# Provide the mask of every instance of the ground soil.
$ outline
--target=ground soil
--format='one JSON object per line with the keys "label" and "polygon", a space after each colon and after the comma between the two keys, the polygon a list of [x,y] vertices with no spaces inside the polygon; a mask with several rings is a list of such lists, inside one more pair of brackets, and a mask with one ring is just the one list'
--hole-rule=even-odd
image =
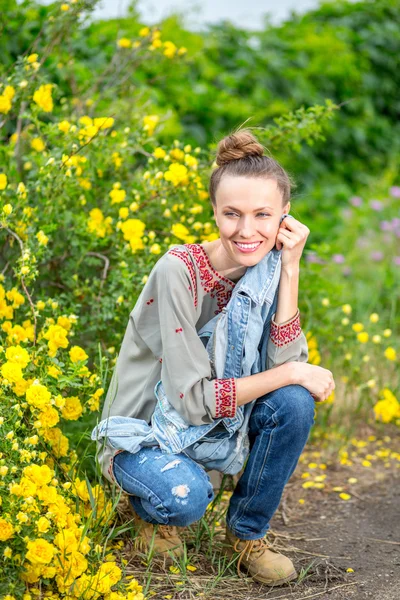
{"label": "ground soil", "polygon": [[[314,598],[321,600],[400,600],[400,462],[398,429],[393,436],[371,442],[364,447],[349,446],[349,464],[341,464],[338,455],[331,455],[328,461],[319,447],[309,446],[285,490],[280,507],[273,517],[267,539],[275,549],[291,558],[300,576],[294,583],[277,588],[270,588],[254,582],[243,573],[241,578],[237,577],[234,566],[227,569],[219,580],[215,561],[206,558],[209,547],[208,535],[204,536],[201,548],[195,552],[193,545],[193,531],[184,530],[183,535],[188,547],[188,562],[196,567],[196,572],[174,575],[165,567],[155,562],[151,564],[152,580],[146,598],[187,600],[197,598],[252,600],[258,599],[303,600]],[[128,570],[142,583],[145,560],[136,558],[128,543],[124,553],[129,560]],[[224,538],[224,519],[220,517],[220,524],[213,543],[218,555],[218,546]],[[305,488],[303,483],[323,477],[323,489]],[[342,491],[352,496],[347,500],[340,497]],[[215,585],[207,592],[207,586],[214,578]],[[229,498],[223,497],[221,504],[228,504]]]}

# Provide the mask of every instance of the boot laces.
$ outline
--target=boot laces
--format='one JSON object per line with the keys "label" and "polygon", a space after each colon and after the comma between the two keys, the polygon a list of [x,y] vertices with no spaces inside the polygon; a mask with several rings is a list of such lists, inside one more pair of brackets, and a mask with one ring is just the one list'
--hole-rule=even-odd
{"label": "boot laces", "polygon": [[241,552],[238,547],[239,543],[244,540],[238,539],[236,540],[233,547],[236,552],[240,552],[237,564],[237,572],[239,577],[242,577],[240,570],[240,566],[242,562],[246,555],[249,560],[250,554],[255,553],[262,553],[266,548],[274,552],[267,540],[264,538],[258,538],[260,539],[251,540],[247,540]]}
{"label": "boot laces", "polygon": [[167,538],[175,537],[177,535],[176,528],[175,526],[169,525],[159,525],[158,528],[158,532],[161,536],[162,537],[166,539]]}

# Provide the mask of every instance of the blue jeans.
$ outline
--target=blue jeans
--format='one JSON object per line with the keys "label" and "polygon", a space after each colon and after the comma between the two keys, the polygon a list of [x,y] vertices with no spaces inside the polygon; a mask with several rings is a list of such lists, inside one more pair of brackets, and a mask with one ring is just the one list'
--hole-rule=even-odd
{"label": "blue jeans", "polygon": [[[315,411],[313,398],[306,388],[299,385],[289,385],[264,395],[256,401],[249,421],[250,454],[243,472],[231,497],[227,515],[227,526],[239,539],[250,540],[264,537],[269,528],[269,522],[279,505],[285,485],[294,471],[301,453],[307,441],[314,419]],[[134,454],[125,451],[115,456],[113,466],[115,479],[122,489],[130,495],[130,501],[135,511],[141,518],[150,523],[186,526],[201,518],[214,496],[212,485],[204,468],[184,454],[163,454],[158,447],[142,449]]]}

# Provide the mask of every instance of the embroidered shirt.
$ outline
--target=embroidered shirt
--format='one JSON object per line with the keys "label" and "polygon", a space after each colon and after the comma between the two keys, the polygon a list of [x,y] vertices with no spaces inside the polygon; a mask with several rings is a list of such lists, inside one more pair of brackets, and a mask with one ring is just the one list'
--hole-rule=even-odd
{"label": "embroidered shirt", "polygon": [[[113,416],[132,417],[150,422],[156,403],[154,387],[161,378],[168,399],[177,411],[192,425],[210,424],[216,418],[236,415],[236,388],[235,379],[212,379],[208,353],[196,332],[227,304],[237,282],[221,275],[213,267],[203,246],[199,244],[184,244],[180,246],[187,252],[178,252],[172,247],[155,264],[130,316],[106,398],[101,419]],[[286,323],[278,325],[272,320],[266,369],[290,360],[307,360],[307,342],[301,330],[298,310],[296,315]],[[110,454],[106,448],[103,458]]]}

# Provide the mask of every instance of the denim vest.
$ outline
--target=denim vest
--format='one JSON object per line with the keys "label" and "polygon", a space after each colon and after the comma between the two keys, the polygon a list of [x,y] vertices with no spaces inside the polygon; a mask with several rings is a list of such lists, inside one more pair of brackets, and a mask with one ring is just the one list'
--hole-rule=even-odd
{"label": "denim vest", "polygon": [[[215,469],[224,473],[233,474],[240,472],[249,453],[248,422],[255,400],[237,408],[234,418],[219,418],[209,424],[197,426],[189,424],[170,404],[160,379],[153,390],[158,401],[149,426],[144,420],[117,416],[104,419],[92,432],[92,440],[98,440],[106,436],[108,444],[117,449],[136,452],[145,446],[159,445],[164,452],[185,454],[208,469]],[[281,252],[274,248],[257,264],[247,269],[240,282],[236,284],[229,301],[222,311],[201,328],[198,333],[207,351],[211,365],[213,378],[239,378],[258,373],[265,370],[271,316],[276,312],[277,294],[281,269]],[[281,220],[292,215],[284,215]]]}

